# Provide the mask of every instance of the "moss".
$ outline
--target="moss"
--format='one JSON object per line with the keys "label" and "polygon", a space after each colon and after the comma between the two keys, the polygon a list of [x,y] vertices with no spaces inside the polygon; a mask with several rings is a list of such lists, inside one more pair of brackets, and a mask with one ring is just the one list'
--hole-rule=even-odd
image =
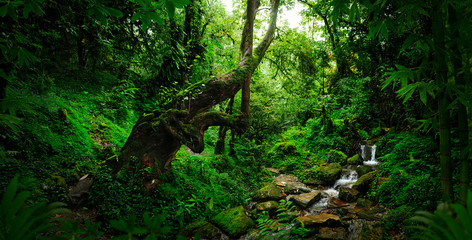
{"label": "moss", "polygon": [[241,235],[247,232],[247,230],[254,226],[254,221],[246,215],[243,206],[237,206],[239,207],[232,208],[222,212],[215,216],[212,220],[216,225],[229,234],[230,237],[236,237]]}
{"label": "moss", "polygon": [[353,184],[352,188],[353,188],[361,192],[367,192],[370,186],[374,179],[374,176],[380,172],[378,171],[372,171],[362,176]]}
{"label": "moss", "polygon": [[320,179],[323,183],[324,184],[331,184],[335,182],[340,176],[342,171],[342,166],[338,163],[324,163],[326,164],[322,164],[315,170],[315,174],[319,180]]}
{"label": "moss", "polygon": [[362,160],[360,156],[358,155],[360,154],[357,154],[347,159],[347,164],[350,165],[357,165],[362,164]]}
{"label": "moss", "polygon": [[282,198],[282,192],[280,188],[274,183],[269,183],[257,191],[253,193],[253,199],[259,201],[279,200],[280,199]]}
{"label": "moss", "polygon": [[193,239],[192,238],[196,235],[198,234],[201,238],[206,239],[218,239],[222,234],[222,232],[216,227],[210,223],[209,223],[205,221],[197,221],[190,224],[183,229],[181,230],[179,234],[187,238]]}
{"label": "moss", "polygon": [[289,154],[297,154],[298,152],[295,143],[291,142],[284,142],[276,144],[276,148],[278,152],[286,155]]}
{"label": "moss", "polygon": [[346,164],[347,155],[345,154],[341,151],[335,150],[331,150],[329,153],[329,162],[332,163],[340,163],[342,165]]}

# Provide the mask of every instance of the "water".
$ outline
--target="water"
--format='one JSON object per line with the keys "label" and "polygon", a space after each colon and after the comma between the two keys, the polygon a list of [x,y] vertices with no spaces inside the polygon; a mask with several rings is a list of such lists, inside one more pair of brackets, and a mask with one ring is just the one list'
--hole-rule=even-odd
{"label": "water", "polygon": [[[367,146],[366,148],[366,145],[361,145],[361,156],[364,160],[363,164],[367,166],[375,166],[379,165],[379,163],[375,157],[377,145]],[[367,161],[365,160],[368,159]]]}

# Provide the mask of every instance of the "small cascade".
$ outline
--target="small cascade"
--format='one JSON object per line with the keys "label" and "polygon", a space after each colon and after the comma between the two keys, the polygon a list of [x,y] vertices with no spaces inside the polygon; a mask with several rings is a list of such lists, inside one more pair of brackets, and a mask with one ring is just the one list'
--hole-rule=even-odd
{"label": "small cascade", "polygon": [[364,159],[363,164],[367,166],[375,166],[379,165],[379,163],[375,156],[376,154],[376,150],[377,146],[375,145],[370,146],[366,145],[361,145],[361,157]]}
{"label": "small cascade", "polygon": [[337,198],[339,193],[338,189],[342,186],[351,188],[350,187],[357,181],[358,177],[358,176],[357,172],[353,170],[349,170],[342,174],[340,179],[337,180],[333,186],[328,189],[323,191],[324,193],[322,198],[316,203],[308,209],[308,212],[312,214],[318,213],[320,211],[327,208],[328,203],[330,198],[333,197]]}

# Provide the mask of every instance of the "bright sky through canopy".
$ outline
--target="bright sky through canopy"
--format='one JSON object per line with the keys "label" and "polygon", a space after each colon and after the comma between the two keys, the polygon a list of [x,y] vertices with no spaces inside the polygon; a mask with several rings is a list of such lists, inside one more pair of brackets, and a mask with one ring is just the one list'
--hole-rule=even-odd
{"label": "bright sky through canopy", "polygon": [[[301,22],[301,17],[299,13],[301,11],[302,7],[298,2],[295,2],[295,5],[293,9],[289,10],[283,9],[282,13],[279,16],[279,23],[287,21],[290,28],[298,28]],[[221,0],[225,8],[228,13],[232,13],[232,0]]]}

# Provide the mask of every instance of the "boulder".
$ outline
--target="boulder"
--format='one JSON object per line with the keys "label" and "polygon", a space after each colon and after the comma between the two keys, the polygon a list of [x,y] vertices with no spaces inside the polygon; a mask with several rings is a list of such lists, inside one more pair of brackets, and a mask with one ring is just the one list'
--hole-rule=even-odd
{"label": "boulder", "polygon": [[215,216],[212,220],[213,223],[227,233],[231,237],[237,237],[247,232],[250,228],[254,226],[254,221],[246,215],[245,210],[243,206],[237,206],[239,207],[232,208],[222,212]]}
{"label": "boulder", "polygon": [[366,208],[370,207],[373,203],[371,200],[363,198],[358,198],[356,202],[356,206]]}
{"label": "boulder", "polygon": [[364,175],[372,171],[372,168],[368,166],[364,165],[360,165],[355,168],[357,169],[355,169],[358,174],[359,177]]}
{"label": "boulder", "polygon": [[195,235],[199,235],[202,240],[206,239],[209,240],[226,240],[230,238],[224,234],[221,230],[212,224],[205,221],[198,221],[193,223],[192,223],[181,230],[179,234],[180,235],[188,239],[194,239]]}
{"label": "boulder", "polygon": [[366,193],[369,189],[374,179],[375,175],[379,173],[379,171],[372,171],[360,177],[359,178],[353,185],[352,188],[357,190],[362,193]]}
{"label": "boulder", "polygon": [[355,166],[360,165],[364,162],[363,161],[359,154],[357,154],[347,159],[347,164],[349,165],[353,165]]}
{"label": "boulder", "polygon": [[304,184],[300,182],[287,182],[284,188],[284,192],[290,194],[294,194],[311,192],[313,190],[309,188]]}
{"label": "boulder", "polygon": [[279,203],[275,201],[269,201],[265,202],[259,203],[255,205],[255,209],[259,211],[268,211],[275,210],[279,205]]}
{"label": "boulder", "polygon": [[331,197],[328,202],[328,208],[339,208],[344,207],[348,205],[349,204],[344,201],[340,199],[335,197]]}
{"label": "boulder", "polygon": [[283,195],[282,190],[274,183],[270,183],[265,185],[265,186],[253,193],[253,200],[258,201],[268,201],[273,200],[277,201],[281,199],[282,199]]}
{"label": "boulder", "polygon": [[319,233],[315,236],[318,237],[315,239],[326,239],[341,240],[346,239],[347,233],[346,229],[342,227],[333,227],[335,228],[327,227],[322,227],[319,229]]}
{"label": "boulder", "polygon": [[351,188],[341,186],[339,189],[339,198],[344,201],[347,202],[354,202],[360,197],[360,193],[358,190]]}
{"label": "boulder", "polygon": [[321,198],[322,192],[320,191],[312,191],[314,192],[305,193],[297,195],[291,195],[290,200],[294,202],[297,205],[304,209],[315,202],[319,201]]}
{"label": "boulder", "polygon": [[374,207],[371,209],[366,211],[362,211],[355,214],[359,217],[359,218],[364,219],[369,221],[378,220],[382,219],[385,215],[386,210],[384,208],[378,207]]}
{"label": "boulder", "polygon": [[321,215],[316,215],[302,216],[297,218],[297,220],[301,223],[303,223],[305,227],[318,226],[326,226],[339,225],[340,223],[340,219],[337,215],[331,214],[319,214]]}
{"label": "boulder", "polygon": [[298,154],[298,152],[295,143],[291,142],[283,142],[276,144],[276,148],[278,153],[280,154],[289,155]]}
{"label": "boulder", "polygon": [[334,184],[336,180],[340,177],[342,170],[342,166],[338,163],[324,163],[326,164],[321,164],[316,170],[315,174],[316,174],[318,179],[325,185],[330,185]]}

